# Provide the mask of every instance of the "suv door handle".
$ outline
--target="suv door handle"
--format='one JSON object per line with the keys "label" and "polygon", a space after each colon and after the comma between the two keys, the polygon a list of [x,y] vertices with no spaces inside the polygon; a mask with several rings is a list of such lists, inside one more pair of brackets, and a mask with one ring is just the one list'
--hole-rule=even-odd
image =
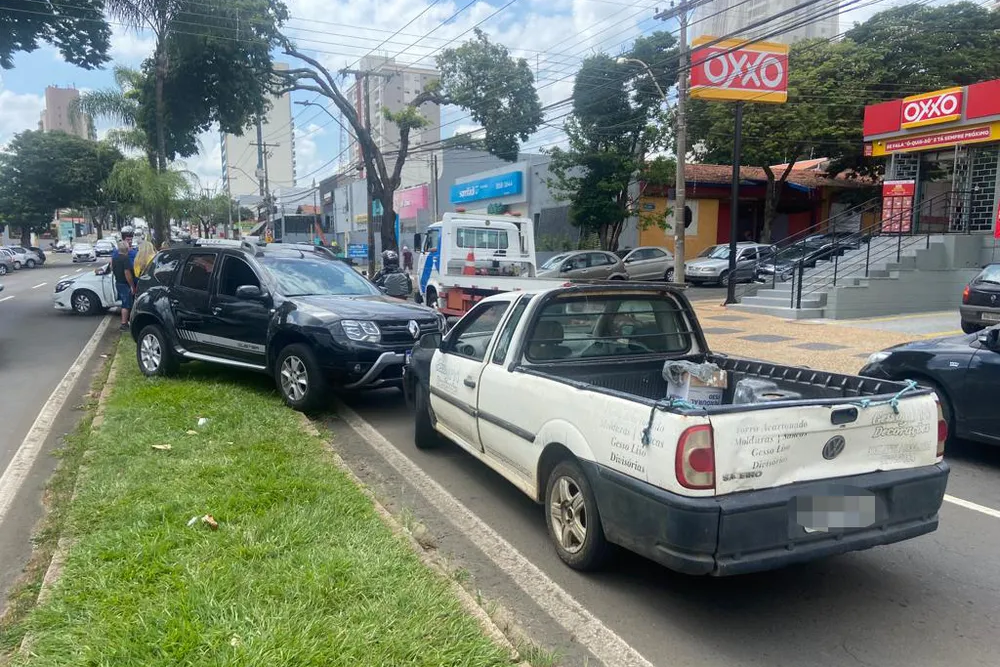
{"label": "suv door handle", "polygon": [[180,301],[177,299],[170,299],[169,301],[172,306],[176,306],[175,307],[180,305]]}
{"label": "suv door handle", "polygon": [[471,388],[475,388],[477,385],[476,381],[470,376],[470,377],[465,378],[463,382],[466,387]]}
{"label": "suv door handle", "polygon": [[222,310],[222,308],[217,306],[211,308],[211,310],[212,314],[217,315],[221,314]]}

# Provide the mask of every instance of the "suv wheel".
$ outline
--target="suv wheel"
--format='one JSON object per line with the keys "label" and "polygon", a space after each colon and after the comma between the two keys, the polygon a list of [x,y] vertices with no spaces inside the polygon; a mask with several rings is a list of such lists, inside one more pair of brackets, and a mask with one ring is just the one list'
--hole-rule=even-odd
{"label": "suv wheel", "polygon": [[275,366],[275,381],[285,403],[297,411],[307,412],[318,409],[326,397],[326,381],[311,349],[304,344],[297,343],[286,346],[279,354]]}
{"label": "suv wheel", "polygon": [[98,296],[90,290],[82,289],[73,293],[71,300],[71,304],[74,312],[80,315],[92,316],[97,314],[100,309],[100,304]]}
{"label": "suv wheel", "polygon": [[140,333],[136,349],[137,359],[140,371],[148,377],[173,375],[179,367],[179,361],[168,343],[161,327],[157,325],[147,325]]}

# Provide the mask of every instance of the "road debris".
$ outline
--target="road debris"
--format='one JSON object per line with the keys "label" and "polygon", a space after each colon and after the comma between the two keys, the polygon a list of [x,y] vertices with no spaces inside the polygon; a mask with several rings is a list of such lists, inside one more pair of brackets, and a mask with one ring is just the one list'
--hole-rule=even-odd
{"label": "road debris", "polygon": [[170,444],[160,444],[158,445],[152,445],[152,449],[162,451],[169,451],[173,448]]}

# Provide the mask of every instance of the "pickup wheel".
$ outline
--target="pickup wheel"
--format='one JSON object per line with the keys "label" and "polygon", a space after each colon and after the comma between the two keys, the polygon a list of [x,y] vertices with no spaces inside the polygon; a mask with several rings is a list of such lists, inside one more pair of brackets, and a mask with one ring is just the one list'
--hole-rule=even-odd
{"label": "pickup wheel", "polygon": [[611,545],[607,542],[602,526],[596,499],[581,467],[575,461],[565,460],[556,465],[547,479],[545,501],[547,526],[558,555],[571,568],[583,571],[599,569],[607,560],[611,552]]}
{"label": "pickup wheel", "polygon": [[417,449],[425,450],[436,447],[440,442],[439,434],[435,431],[431,417],[429,398],[426,389],[418,383],[415,388],[414,396],[415,412],[415,422],[414,443]]}
{"label": "pickup wheel", "polygon": [[280,351],[275,366],[275,381],[285,403],[294,409],[303,412],[310,412],[318,409],[326,398],[326,380],[312,350],[304,344],[295,343],[287,346]]}
{"label": "pickup wheel", "polygon": [[173,375],[179,369],[179,360],[171,348],[161,327],[154,324],[144,327],[139,335],[136,350],[137,359],[140,371],[148,377]]}

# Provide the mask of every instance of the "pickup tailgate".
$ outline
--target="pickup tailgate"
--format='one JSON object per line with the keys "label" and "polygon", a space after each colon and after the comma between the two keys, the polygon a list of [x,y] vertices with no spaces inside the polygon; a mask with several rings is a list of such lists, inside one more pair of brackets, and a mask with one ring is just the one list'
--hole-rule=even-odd
{"label": "pickup tailgate", "polygon": [[938,414],[935,396],[927,394],[902,397],[897,404],[898,412],[889,404],[877,404],[866,407],[856,404],[786,406],[712,415],[710,419],[714,434],[716,494],[720,495],[749,490],[771,488],[793,483],[933,465],[937,462]]}

